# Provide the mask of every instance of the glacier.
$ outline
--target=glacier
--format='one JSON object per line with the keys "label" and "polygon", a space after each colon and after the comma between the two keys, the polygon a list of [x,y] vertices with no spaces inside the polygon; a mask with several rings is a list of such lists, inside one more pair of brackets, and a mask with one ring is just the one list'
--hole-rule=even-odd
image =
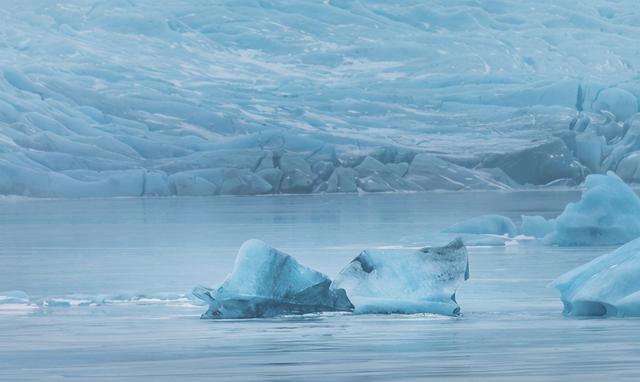
{"label": "glacier", "polygon": [[356,314],[375,313],[430,313],[453,316],[460,315],[460,308],[456,300],[456,291],[462,282],[469,278],[469,265],[467,251],[463,241],[459,238],[443,247],[424,248],[410,253],[395,253],[376,250],[365,250],[346,266],[333,281],[332,287],[346,291],[347,295],[354,305]]}
{"label": "glacier", "polygon": [[210,306],[201,318],[220,319],[261,318],[292,314],[302,314],[333,311],[353,311],[353,306],[343,290],[338,288],[330,288],[332,282],[326,275],[299,264],[294,258],[271,247],[259,240],[253,239],[243,243],[239,250],[233,270],[218,289],[214,290],[201,286],[194,288],[192,294]]}
{"label": "glacier", "polygon": [[640,316],[640,283],[637,276],[640,271],[640,239],[635,239],[612,252],[601,256],[564,274],[552,282],[550,286],[556,288],[561,294],[565,314],[573,316]]}
{"label": "glacier", "polygon": [[70,0],[63,2],[36,1],[3,3],[0,17],[0,123],[0,194],[39,197],[182,196],[491,189],[578,185],[589,174],[615,171],[625,182],[640,182],[640,118],[638,111],[640,55],[632,48],[640,31],[640,16],[634,2],[583,1],[579,7],[569,0],[537,2],[533,5],[516,2],[421,1],[335,0],[313,3],[301,0],[195,2],[136,0]]}

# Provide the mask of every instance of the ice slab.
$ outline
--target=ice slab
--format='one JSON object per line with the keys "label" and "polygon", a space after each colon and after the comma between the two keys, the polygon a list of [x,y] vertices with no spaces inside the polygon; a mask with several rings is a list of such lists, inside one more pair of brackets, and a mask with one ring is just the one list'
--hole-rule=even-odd
{"label": "ice slab", "polygon": [[396,253],[373,250],[365,250],[346,266],[333,281],[332,288],[344,289],[355,307],[355,313],[430,313],[448,315],[458,315],[460,311],[455,295],[460,284],[469,277],[469,266],[466,248],[460,238],[443,247],[424,248],[410,253]]}
{"label": "ice slab", "polygon": [[580,201],[568,204],[562,213],[555,220],[555,230],[544,238],[547,243],[567,246],[578,245],[605,245],[625,243],[640,236],[640,199],[619,177],[611,172],[604,175],[589,175],[585,182],[585,188]]}
{"label": "ice slab", "polygon": [[573,316],[640,316],[640,267],[640,239],[636,239],[608,254],[603,255],[561,276],[549,285],[560,291],[565,314]]}
{"label": "ice slab", "polygon": [[215,289],[196,287],[193,291],[194,295],[208,304],[209,308],[201,318],[259,318],[295,314],[303,314],[330,311],[350,311],[354,309],[343,289],[331,288],[331,280],[323,274],[300,264],[292,257],[269,246],[262,241],[253,239],[245,242],[239,250],[233,270],[219,288]]}

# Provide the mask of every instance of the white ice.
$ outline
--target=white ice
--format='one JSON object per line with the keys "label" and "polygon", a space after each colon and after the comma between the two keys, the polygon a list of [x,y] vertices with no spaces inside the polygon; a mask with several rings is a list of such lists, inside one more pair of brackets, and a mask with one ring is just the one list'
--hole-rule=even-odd
{"label": "white ice", "polygon": [[469,266],[467,252],[462,240],[458,239],[443,247],[426,248],[410,253],[394,253],[375,250],[365,250],[343,269],[333,281],[332,288],[343,288],[355,307],[355,313],[430,313],[448,315],[457,315],[461,312],[454,294],[463,281],[469,279]]}

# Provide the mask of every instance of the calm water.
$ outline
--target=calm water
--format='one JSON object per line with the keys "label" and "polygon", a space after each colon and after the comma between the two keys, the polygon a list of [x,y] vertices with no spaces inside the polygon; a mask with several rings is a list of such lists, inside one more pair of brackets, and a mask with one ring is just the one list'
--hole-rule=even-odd
{"label": "calm water", "polygon": [[0,200],[0,290],[23,290],[36,302],[46,299],[81,301],[106,296],[113,301],[103,305],[40,308],[30,307],[0,308],[0,380],[152,381],[231,380],[444,380],[586,380],[608,378],[637,380],[640,376],[640,319],[575,319],[562,317],[559,297],[545,285],[558,275],[613,248],[557,248],[523,243],[500,248],[470,248],[471,278],[457,293],[464,317],[454,318],[425,315],[360,316],[333,314],[263,320],[205,321],[197,319],[203,309],[180,297],[197,284],[216,286],[231,269],[237,249],[246,238],[260,238],[291,254],[305,264],[333,276],[363,248],[442,244],[450,238],[438,232],[459,220],[490,212],[517,218],[522,214],[557,215],[566,203],[580,198],[577,192],[456,193],[171,199],[56,200]]}

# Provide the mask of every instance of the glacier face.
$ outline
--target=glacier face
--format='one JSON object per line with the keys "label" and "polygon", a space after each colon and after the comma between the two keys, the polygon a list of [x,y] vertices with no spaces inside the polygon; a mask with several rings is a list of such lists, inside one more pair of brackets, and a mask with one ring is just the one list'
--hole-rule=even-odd
{"label": "glacier face", "polygon": [[576,7],[573,1],[512,2],[508,1],[397,2],[340,0],[311,3],[304,1],[209,1],[73,0],[57,3],[41,0],[16,3],[2,0],[0,42],[0,194],[73,197],[88,196],[197,195],[415,190],[506,189],[526,184],[579,184],[588,172],[616,171],[626,181],[638,181],[637,122],[640,56],[635,48],[640,14],[633,1],[610,2],[589,0]]}

